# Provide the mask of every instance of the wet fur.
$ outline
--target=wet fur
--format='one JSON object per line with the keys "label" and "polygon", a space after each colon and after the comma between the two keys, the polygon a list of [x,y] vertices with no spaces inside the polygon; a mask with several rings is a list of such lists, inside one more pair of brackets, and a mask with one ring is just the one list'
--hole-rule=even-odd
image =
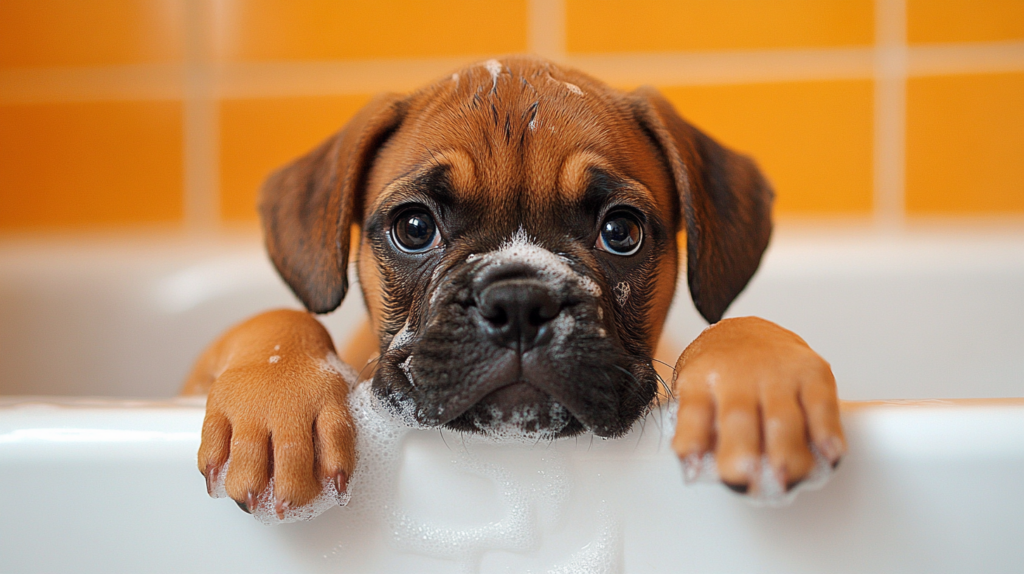
{"label": "wet fur", "polygon": [[[558,435],[590,430],[609,437],[622,434],[645,413],[657,391],[658,380],[650,361],[674,290],[679,256],[674,235],[684,228],[688,234],[690,284],[699,308],[711,321],[718,318],[755,269],[770,230],[770,189],[748,159],[725,150],[685,122],[653,91],[622,93],[578,72],[532,58],[509,58],[472,67],[406,97],[382,96],[358,114],[345,129],[313,153],[276,173],[265,185],[261,204],[270,255],[288,283],[311,311],[328,312],[344,297],[349,225],[363,221],[358,271],[381,353],[374,389],[396,406],[412,400],[418,423],[476,431],[484,408],[496,400],[500,412],[524,401],[543,413],[549,406],[543,398],[489,397],[497,389],[525,382],[571,412],[572,420]],[[520,367],[494,367],[517,359],[480,336],[472,288],[476,268],[465,258],[497,249],[519,230],[601,287],[601,297],[561,294],[574,300],[568,310],[578,330],[571,339],[522,357]],[[413,257],[396,249],[388,232],[397,211],[413,203],[431,209],[446,240],[442,247]],[[642,217],[646,239],[640,254],[626,258],[593,250],[602,216],[615,207],[632,209]],[[409,338],[396,348],[391,342],[403,328]]]}
{"label": "wet fur", "polygon": [[[332,312],[346,296],[349,252],[356,252],[359,283],[381,356],[372,382],[378,395],[419,424],[482,433],[511,422],[523,433],[552,438],[590,430],[602,436],[620,436],[651,407],[659,382],[651,362],[675,289],[681,259],[676,236],[685,233],[687,279],[695,306],[709,322],[716,322],[757,268],[771,232],[771,189],[752,161],[721,146],[682,119],[662,96],[648,87],[625,94],[579,72],[537,58],[513,57],[476,64],[411,94],[378,96],[315,150],[273,173],[261,189],[260,210],[268,252],[279,273],[311,313]],[[309,429],[308,421],[347,420],[341,376],[321,377],[318,358],[300,353],[286,389],[274,381],[279,368],[260,356],[228,352],[245,346],[262,347],[288,335],[298,347],[323,337],[322,327],[302,312],[269,312],[228,332],[201,357],[186,390],[209,393],[199,468],[210,480],[239,447],[248,466],[232,465],[226,484],[229,494],[246,509],[274,471],[278,510],[310,500],[320,488],[308,469],[334,480],[340,493],[354,466],[354,440],[349,431],[294,438],[310,461],[284,451],[278,460],[278,429]],[[520,354],[487,339],[479,321],[480,284],[491,273],[511,273],[542,284],[559,299],[562,320],[574,323],[572,333]],[[414,256],[397,250],[389,231],[404,205],[423,204],[433,213],[445,241],[438,248]],[[594,248],[602,219],[614,209],[631,209],[642,223],[645,239],[639,253],[623,258]],[[488,266],[487,258],[517,240],[565,266],[561,276],[547,276],[535,265]],[[266,436],[273,436],[274,464],[269,466]],[[276,397],[272,414],[260,410],[268,403],[258,397]],[[237,435],[240,427],[251,430],[251,438]],[[349,245],[357,227],[358,248]],[[253,373],[224,380],[227,373]]]}

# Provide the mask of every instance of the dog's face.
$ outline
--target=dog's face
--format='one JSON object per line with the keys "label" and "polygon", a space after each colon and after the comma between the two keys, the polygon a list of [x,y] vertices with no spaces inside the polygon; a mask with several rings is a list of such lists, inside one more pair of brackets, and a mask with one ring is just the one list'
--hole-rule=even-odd
{"label": "dog's face", "polygon": [[769,236],[770,191],[751,162],[726,150],[678,118],[664,100],[650,92],[620,93],[586,76],[534,59],[513,59],[471,67],[407,97],[385,97],[369,105],[343,131],[315,151],[271,177],[265,187],[262,208],[271,256],[284,277],[312,311],[334,309],[344,295],[349,226],[361,220],[358,276],[382,350],[372,386],[383,399],[421,424],[487,433],[505,429],[540,437],[565,436],[588,430],[603,436],[621,435],[649,408],[659,385],[650,359],[675,289],[678,261],[676,233],[686,228],[691,292],[702,314],[716,321],[753,272]]}

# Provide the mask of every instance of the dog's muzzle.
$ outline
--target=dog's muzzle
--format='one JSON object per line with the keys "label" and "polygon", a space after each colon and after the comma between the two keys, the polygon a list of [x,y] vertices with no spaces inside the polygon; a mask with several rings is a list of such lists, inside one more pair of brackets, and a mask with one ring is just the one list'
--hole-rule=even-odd
{"label": "dog's muzzle", "polygon": [[588,277],[572,269],[566,260],[536,247],[521,248],[522,253],[471,258],[442,277],[424,299],[429,304],[406,322],[411,334],[382,354],[374,385],[384,400],[419,424],[503,436],[520,432],[524,437],[551,438],[576,434],[588,429],[605,437],[621,434],[645,409],[653,395],[653,377],[619,343],[609,314],[602,309],[601,289]]}

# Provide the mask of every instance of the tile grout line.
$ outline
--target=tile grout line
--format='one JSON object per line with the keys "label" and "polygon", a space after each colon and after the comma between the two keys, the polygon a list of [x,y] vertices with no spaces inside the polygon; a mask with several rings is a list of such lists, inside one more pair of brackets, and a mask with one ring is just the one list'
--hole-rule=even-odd
{"label": "tile grout line", "polygon": [[731,51],[696,53],[602,54],[574,54],[566,57],[567,62],[613,84],[679,86],[717,85],[828,79],[870,79],[873,74],[873,49],[869,47],[851,48],[772,50],[741,52]]}
{"label": "tile grout line", "polygon": [[[574,54],[561,56],[565,62],[613,84],[646,84],[670,86],[710,85],[840,79],[875,79],[880,62],[878,46],[848,48],[794,49],[682,53],[602,54]],[[492,53],[441,58],[215,64],[205,68],[212,97],[249,98],[364,94],[380,91],[413,89],[470,62],[492,57]],[[182,100],[188,67],[167,64],[136,65],[84,68],[55,68],[0,70],[0,104],[15,104],[95,101]],[[1024,42],[991,42],[902,47],[906,77],[958,74],[1024,73]],[[539,37],[530,43],[536,53],[553,53]]]}
{"label": "tile grout line", "polygon": [[876,31],[874,69],[873,201],[873,214],[877,226],[883,230],[895,231],[901,229],[905,220],[905,156],[906,88],[908,53],[906,39],[906,0],[875,0]]}
{"label": "tile grout line", "polygon": [[559,62],[564,61],[566,56],[566,11],[565,0],[528,0],[528,35],[527,50],[531,53]]}
{"label": "tile grout line", "polygon": [[187,55],[184,77],[183,119],[184,223],[186,229],[191,232],[202,233],[214,231],[219,223],[219,164],[218,141],[219,137],[218,104],[215,95],[211,61],[211,45],[212,15],[210,7],[202,0],[189,0],[186,6],[187,14],[185,43]]}

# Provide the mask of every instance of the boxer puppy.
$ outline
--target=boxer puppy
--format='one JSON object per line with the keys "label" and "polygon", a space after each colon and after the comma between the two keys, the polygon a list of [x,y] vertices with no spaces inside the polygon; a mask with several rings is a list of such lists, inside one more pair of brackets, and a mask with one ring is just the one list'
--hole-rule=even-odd
{"label": "boxer puppy", "polygon": [[[846,451],[831,368],[797,336],[760,318],[719,319],[756,270],[770,236],[772,191],[752,160],[726,149],[682,119],[662,96],[649,87],[623,94],[581,73],[536,58],[514,57],[469,67],[407,96],[379,96],[321,146],[271,175],[262,189],[260,209],[269,255],[283,278],[312,314],[334,311],[346,294],[351,231],[359,228],[357,273],[380,354],[371,386],[381,400],[421,425],[483,434],[509,428],[539,438],[565,437],[586,431],[610,438],[621,435],[650,410],[660,383],[651,362],[675,289],[680,257],[676,234],[685,233],[687,281],[695,307],[713,325],[689,346],[676,363],[674,389],[680,400],[674,449],[685,459],[715,451],[721,480],[740,492],[752,485],[763,451],[783,484],[795,484],[813,468],[812,445],[834,462]],[[355,465],[354,429],[346,407],[347,385],[329,364],[336,359],[329,335],[309,313],[273,310],[235,327],[204,353],[185,387],[189,393],[209,392],[198,467],[211,482],[231,455],[225,490],[244,509],[251,508],[273,474],[277,512],[313,499],[326,477],[342,492]]]}

